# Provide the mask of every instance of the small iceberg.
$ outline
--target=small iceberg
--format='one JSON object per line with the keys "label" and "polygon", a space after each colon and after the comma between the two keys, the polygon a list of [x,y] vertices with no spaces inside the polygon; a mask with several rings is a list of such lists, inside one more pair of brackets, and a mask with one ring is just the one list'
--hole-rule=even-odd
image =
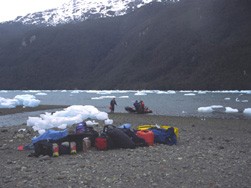
{"label": "small iceberg", "polygon": [[247,114],[251,114],[251,108],[248,108],[244,109],[243,113]]}
{"label": "small iceberg", "polygon": [[199,107],[198,110],[198,112],[206,113],[210,113],[213,112],[213,108],[211,107]]}
{"label": "small iceberg", "polygon": [[138,92],[133,95],[148,95],[146,93],[142,92]]}
{"label": "small iceberg", "polygon": [[225,107],[226,110],[224,111],[227,113],[238,113],[238,109],[234,109],[230,107]]}
{"label": "small iceberg", "polygon": [[186,93],[188,94],[184,94],[184,96],[195,96],[197,94],[191,93]]}

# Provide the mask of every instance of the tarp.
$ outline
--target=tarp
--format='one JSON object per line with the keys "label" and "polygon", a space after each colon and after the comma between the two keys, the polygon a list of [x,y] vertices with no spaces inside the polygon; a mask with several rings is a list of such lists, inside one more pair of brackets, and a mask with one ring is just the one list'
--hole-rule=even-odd
{"label": "tarp", "polygon": [[120,126],[117,128],[121,128],[124,129],[122,128],[130,129],[131,125],[132,124],[124,124]]}
{"label": "tarp", "polygon": [[32,139],[32,142],[33,144],[41,140],[57,140],[61,138],[63,138],[67,136],[67,132],[69,130],[67,129],[63,131],[57,131],[50,129],[48,130],[41,135]]}

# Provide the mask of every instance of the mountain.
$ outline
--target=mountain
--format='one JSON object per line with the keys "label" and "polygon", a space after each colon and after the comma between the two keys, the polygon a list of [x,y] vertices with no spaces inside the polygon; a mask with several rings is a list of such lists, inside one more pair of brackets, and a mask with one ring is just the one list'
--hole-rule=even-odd
{"label": "mountain", "polygon": [[165,90],[172,89],[176,90],[189,89],[208,90],[251,89],[251,27],[250,23],[251,17],[250,6],[250,0],[184,0],[176,3],[167,4],[157,3],[151,3],[122,16],[93,19],[89,19],[83,22],[71,23],[50,27],[38,27],[22,32],[9,40],[0,46],[0,89],[130,89],[158,89]]}
{"label": "mountain", "polygon": [[20,16],[16,18],[13,22],[17,22],[25,24],[31,24],[53,26],[60,24],[63,24],[73,22],[84,21],[88,19],[93,19],[110,17],[121,16],[133,11],[149,3],[154,2],[172,2],[176,0],[83,0],[69,0],[68,2],[63,4],[62,6],[57,8],[39,12],[27,14],[26,16]]}
{"label": "mountain", "polygon": [[[203,1],[201,0],[187,0],[155,10],[151,7],[135,12],[133,17],[142,17],[146,19],[127,33],[115,50],[106,57],[96,68],[94,72],[99,74],[94,74],[92,78],[98,78],[91,84],[96,85],[100,85],[104,88],[118,88],[165,89],[205,89],[203,90],[251,89],[251,26],[250,22],[251,18],[251,3],[247,0],[238,1],[234,0],[229,1],[225,0],[220,1],[214,0]],[[146,16],[151,11],[159,12],[148,17]]]}

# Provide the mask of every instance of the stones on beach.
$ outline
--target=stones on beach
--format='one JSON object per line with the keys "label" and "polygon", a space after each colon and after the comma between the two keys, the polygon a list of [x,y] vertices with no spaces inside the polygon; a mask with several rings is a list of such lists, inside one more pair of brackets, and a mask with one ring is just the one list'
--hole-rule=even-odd
{"label": "stones on beach", "polygon": [[7,150],[9,148],[7,144],[4,144],[0,145],[0,150]]}
{"label": "stones on beach", "polygon": [[220,150],[225,148],[223,146],[219,146],[218,149],[220,149]]}
{"label": "stones on beach", "polygon": [[41,161],[46,161],[51,160],[51,157],[47,155],[43,156],[42,155],[38,157],[38,160]]}
{"label": "stones on beach", "polygon": [[60,180],[67,179],[67,175],[62,174],[64,175],[60,174],[58,175],[56,175],[56,179]]}
{"label": "stones on beach", "polygon": [[8,129],[1,129],[1,132],[4,133],[8,132]]}
{"label": "stones on beach", "polygon": [[22,166],[21,169],[22,172],[26,172],[28,170],[26,166]]}
{"label": "stones on beach", "polygon": [[24,134],[20,134],[20,133],[16,135],[16,138],[23,139],[25,138]]}
{"label": "stones on beach", "polygon": [[[212,122],[208,119],[202,123],[194,121],[191,122],[187,121],[175,122],[179,130],[180,138],[177,145],[171,146],[160,144],[155,144],[149,147],[139,147],[135,149],[117,149],[105,151],[98,151],[93,148],[85,152],[78,153],[75,155],[63,155],[56,158],[47,156],[31,157],[27,157],[31,151],[16,151],[17,146],[30,144],[30,139],[36,134],[32,130],[28,138],[28,129],[24,132],[14,132],[25,127],[11,128],[5,133],[1,133],[0,154],[2,160],[1,169],[0,187],[6,188],[13,187],[32,187],[36,188],[57,186],[70,188],[79,187],[94,188],[119,187],[123,188],[128,187],[206,187],[250,187],[250,180],[245,179],[251,175],[247,169],[251,168],[250,147],[250,129],[247,122],[238,123],[238,127],[231,121],[226,122],[226,127],[222,126],[225,121],[219,120]],[[148,117],[152,122],[156,122],[155,117],[141,116],[140,118],[131,115],[132,118],[125,119],[119,118],[120,123],[124,123],[130,120],[135,124],[143,124]],[[172,120],[163,118],[158,124],[167,122],[171,124]],[[235,137],[236,130],[241,133],[241,137]],[[16,134],[24,134],[24,138],[17,138]],[[114,121],[117,114],[114,114]],[[240,128],[245,123],[247,125]],[[99,127],[103,127],[101,123]],[[197,125],[194,127],[190,125]]]}

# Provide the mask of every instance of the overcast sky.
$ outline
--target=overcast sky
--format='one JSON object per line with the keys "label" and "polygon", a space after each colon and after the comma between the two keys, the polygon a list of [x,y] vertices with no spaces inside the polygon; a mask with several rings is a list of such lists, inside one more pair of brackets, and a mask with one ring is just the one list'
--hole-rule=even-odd
{"label": "overcast sky", "polygon": [[16,18],[18,16],[24,16],[29,13],[33,13],[39,11],[41,11],[52,8],[55,8],[63,4],[66,0],[0,0],[0,22],[12,20]]}

